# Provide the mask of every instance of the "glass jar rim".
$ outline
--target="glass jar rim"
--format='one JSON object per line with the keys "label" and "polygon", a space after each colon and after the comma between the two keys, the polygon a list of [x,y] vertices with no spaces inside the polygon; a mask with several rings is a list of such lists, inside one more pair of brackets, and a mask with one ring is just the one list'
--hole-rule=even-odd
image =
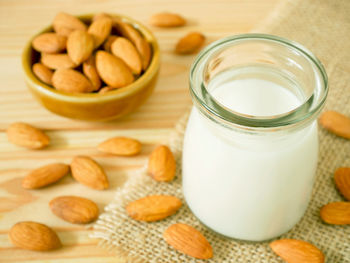
{"label": "glass jar rim", "polygon": [[[307,123],[315,118],[323,107],[328,93],[328,80],[326,72],[322,64],[313,53],[300,44],[281,37],[267,34],[250,33],[248,34],[242,34],[228,37],[215,41],[202,50],[191,65],[190,74],[190,92],[194,102],[199,108],[201,112],[211,119],[227,126],[242,128],[250,130],[269,130],[284,129],[291,126],[295,127]],[[224,46],[242,40],[265,40],[270,41],[287,46],[303,54],[317,69],[322,81],[324,90],[321,95],[315,88],[310,97],[299,106],[292,110],[284,113],[271,116],[253,116],[237,112],[229,109],[220,104],[215,103],[215,100],[209,92],[205,95],[210,97],[213,102],[214,100],[215,108],[204,101],[204,96],[195,89],[195,85],[199,85],[195,81],[195,74],[200,74],[200,86],[203,82],[203,67],[200,71],[200,65],[207,62],[211,55],[218,51]],[[317,104],[311,108],[308,106],[317,98]]]}

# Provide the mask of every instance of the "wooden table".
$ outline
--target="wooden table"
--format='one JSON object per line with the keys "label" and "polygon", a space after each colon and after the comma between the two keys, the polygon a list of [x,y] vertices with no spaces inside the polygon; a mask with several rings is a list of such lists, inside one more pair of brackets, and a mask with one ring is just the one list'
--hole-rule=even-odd
{"label": "wooden table", "polygon": [[[98,240],[89,239],[90,226],[73,225],[53,216],[48,207],[48,202],[55,196],[69,194],[81,195],[96,201],[101,209],[112,199],[117,187],[122,185],[127,179],[129,172],[140,167],[146,160],[153,146],[167,139],[168,133],[179,118],[192,105],[188,90],[188,70],[194,56],[179,56],[172,54],[177,39],[187,32],[195,30],[203,32],[207,37],[207,43],[225,36],[248,32],[268,14],[280,0],[222,0],[218,1],[202,0],[157,1],[129,0],[58,0],[54,1],[36,0],[0,0],[0,179],[0,262],[123,262],[97,246]],[[33,98],[26,88],[22,74],[20,56],[24,45],[32,35],[51,22],[55,14],[60,11],[76,14],[103,12],[114,12],[128,15],[146,24],[150,15],[162,11],[176,12],[188,18],[189,23],[187,27],[171,29],[152,29],[159,41],[162,54],[162,62],[159,80],[155,91],[148,101],[135,112],[120,120],[102,123],[75,121],[52,114],[39,105]],[[111,183],[110,189],[102,192],[88,189],[67,177],[57,184],[41,190],[28,191],[21,188],[20,183],[24,175],[34,168],[56,161],[70,163],[72,157],[79,154],[88,155],[96,159],[105,169]],[[54,228],[64,244],[64,248],[51,252],[34,252],[15,248],[8,240],[8,231],[13,224],[24,220],[31,220],[44,223]],[[9,124],[16,121],[23,121],[45,129],[51,138],[51,146],[44,151],[31,151],[14,146],[7,141],[5,130]],[[142,141],[144,147],[141,155],[134,158],[113,157],[96,151],[97,144],[107,138],[118,135],[131,136]]]}

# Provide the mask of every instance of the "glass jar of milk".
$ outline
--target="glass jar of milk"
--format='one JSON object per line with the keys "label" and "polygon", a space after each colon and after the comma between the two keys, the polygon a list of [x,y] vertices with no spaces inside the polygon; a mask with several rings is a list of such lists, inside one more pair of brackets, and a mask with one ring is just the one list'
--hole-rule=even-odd
{"label": "glass jar of milk", "polygon": [[259,241],[270,239],[289,231],[303,216],[310,200],[318,157],[318,148],[317,117],[324,104],[328,91],[326,74],[322,65],[312,53],[299,44],[275,36],[259,34],[246,34],[223,39],[213,43],[200,53],[192,66],[190,74],[190,89],[194,105],[188,123],[185,135],[183,153],[183,192],[188,205],[197,218],[209,228],[225,236],[244,240]]}

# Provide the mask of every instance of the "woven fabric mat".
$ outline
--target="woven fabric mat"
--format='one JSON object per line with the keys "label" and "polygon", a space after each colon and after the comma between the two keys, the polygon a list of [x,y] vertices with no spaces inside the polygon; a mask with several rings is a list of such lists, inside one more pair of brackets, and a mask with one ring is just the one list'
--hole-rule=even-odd
{"label": "woven fabric mat", "polygon": [[[180,222],[192,225],[204,234],[212,245],[214,250],[214,258],[205,262],[228,263],[248,262],[255,263],[270,263],[283,262],[269,249],[268,242],[258,243],[242,242],[221,237],[207,229],[195,218],[185,204],[178,213],[163,221],[151,223],[143,223],[132,220],[125,214],[125,205],[129,202],[151,194],[164,194],[175,195],[184,201],[181,188],[181,156],[183,135],[186,125],[187,116],[184,116],[179,122],[171,135],[168,143],[177,158],[178,169],[176,179],[170,183],[157,183],[146,174],[146,166],[128,178],[130,178],[117,192],[114,200],[106,207],[104,212],[94,226],[93,237],[102,239],[100,244],[121,256],[125,256],[125,262],[147,262],[151,263],[182,262],[203,262],[177,252],[168,246],[162,237],[163,231],[169,226],[174,223]],[[325,66],[328,74],[330,91],[325,110],[336,110],[350,117],[350,0],[294,0],[283,2],[275,11],[264,24],[259,27],[255,32],[263,32],[281,36],[299,42],[315,53]],[[334,170],[341,166],[350,166],[350,141],[335,136],[320,128],[320,150],[317,176],[311,202],[305,215],[299,223],[289,232],[281,237],[301,239],[313,243],[323,251],[328,263],[350,263],[350,226],[333,226],[322,223],[319,216],[319,211],[322,206],[330,202],[343,200],[334,186],[333,177]]]}

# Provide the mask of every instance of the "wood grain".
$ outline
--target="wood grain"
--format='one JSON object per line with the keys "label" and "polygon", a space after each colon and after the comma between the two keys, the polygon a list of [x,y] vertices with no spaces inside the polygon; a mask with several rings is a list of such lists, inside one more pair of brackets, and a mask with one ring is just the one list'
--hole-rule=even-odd
{"label": "wood grain", "polygon": [[[95,262],[124,262],[96,246],[97,241],[89,238],[90,228],[65,222],[51,214],[47,203],[56,195],[75,194],[95,200],[101,210],[113,198],[115,190],[125,182],[129,176],[134,176],[137,169],[143,165],[152,149],[166,139],[172,127],[179,118],[192,105],[188,90],[188,69],[195,56],[178,56],[173,53],[174,46],[178,38],[190,31],[202,31],[207,37],[207,43],[228,35],[248,32],[266,16],[280,0],[227,0],[215,1],[205,0],[153,1],[135,0],[106,0],[102,1],[92,0],[56,0],[52,1],[40,0],[0,0],[0,7],[0,152],[0,262]],[[96,123],[71,120],[52,114],[39,105],[26,89],[22,75],[20,60],[22,49],[27,41],[44,26],[50,24],[55,14],[60,11],[64,11],[73,14],[93,13],[103,11],[125,14],[147,24],[150,15],[162,11],[170,11],[180,13],[189,20],[188,26],[182,28],[168,29],[151,28],[159,41],[162,54],[160,77],[154,94],[136,112],[117,121]],[[95,191],[81,185],[68,176],[56,184],[41,190],[23,190],[20,186],[20,181],[32,169],[56,161],[70,163],[72,157],[79,154],[91,155],[104,167],[111,183],[111,188],[105,191]],[[13,247],[7,237],[9,228],[15,223],[22,220],[32,220],[44,223],[54,228],[58,233],[64,245],[62,249],[51,252],[40,252],[26,251]],[[52,140],[51,146],[42,151],[33,151],[20,148],[9,143],[4,132],[9,124],[15,121],[24,121],[45,129]],[[116,157],[96,151],[96,145],[107,138],[118,135],[129,136],[139,140],[145,145],[140,155],[132,158]]]}

